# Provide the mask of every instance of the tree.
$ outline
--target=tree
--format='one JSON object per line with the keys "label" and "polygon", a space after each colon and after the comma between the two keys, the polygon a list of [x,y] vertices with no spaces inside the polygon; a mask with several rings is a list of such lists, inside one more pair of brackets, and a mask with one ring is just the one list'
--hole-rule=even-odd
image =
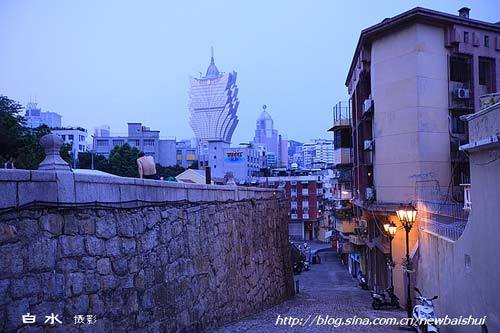
{"label": "tree", "polygon": [[19,114],[23,107],[18,103],[4,96],[0,96],[0,159],[4,161],[17,156],[19,150],[23,145],[23,136],[25,135],[24,122],[24,118]]}
{"label": "tree", "polygon": [[138,177],[137,159],[140,151],[136,148],[129,145],[126,143],[121,146],[115,146],[110,153],[109,162],[110,173],[120,176],[129,177]]}
{"label": "tree", "polygon": [[[15,167],[19,169],[36,169],[46,156],[43,148],[40,143],[41,137],[51,132],[50,128],[46,125],[42,125],[34,129],[29,128],[25,126],[25,119],[20,113],[23,108],[19,103],[10,99],[5,96],[0,96],[0,162],[4,162],[14,156],[15,160]],[[72,147],[68,144],[64,144],[61,148],[60,152],[63,159],[71,165],[71,157],[68,152]]]}
{"label": "tree", "polygon": [[[93,158],[94,162],[94,169],[106,172],[110,172],[109,162],[108,161],[105,157],[105,156],[98,154],[94,154]],[[90,152],[83,152],[78,154],[78,168],[83,169],[92,169],[92,153]]]}

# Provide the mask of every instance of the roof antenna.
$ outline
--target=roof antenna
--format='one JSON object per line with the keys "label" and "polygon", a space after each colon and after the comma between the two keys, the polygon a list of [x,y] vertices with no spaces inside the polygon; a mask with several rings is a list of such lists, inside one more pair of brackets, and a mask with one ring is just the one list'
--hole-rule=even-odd
{"label": "roof antenna", "polygon": [[214,50],[212,45],[211,47],[211,62],[213,65],[214,61]]}

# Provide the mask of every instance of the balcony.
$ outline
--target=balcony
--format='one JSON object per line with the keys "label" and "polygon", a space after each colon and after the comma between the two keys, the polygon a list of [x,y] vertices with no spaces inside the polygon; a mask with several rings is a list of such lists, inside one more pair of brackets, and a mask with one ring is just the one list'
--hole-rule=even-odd
{"label": "balcony", "polygon": [[307,213],[303,213],[303,219],[309,219],[309,214]]}
{"label": "balcony", "polygon": [[360,245],[365,245],[365,242],[361,235],[349,235],[349,239],[350,243],[354,244],[355,245],[362,246]]}
{"label": "balcony", "polygon": [[356,221],[349,219],[345,219],[347,220],[336,220],[335,223],[335,228],[336,230],[345,234],[349,234],[353,233],[355,228],[359,226],[358,225]]}
{"label": "balcony", "polygon": [[333,151],[334,163],[335,164],[347,164],[352,163],[351,156],[351,149],[349,148],[338,148]]}
{"label": "balcony", "polygon": [[292,213],[291,215],[291,219],[294,220],[298,218],[298,216],[295,212],[295,214]]}
{"label": "balcony", "polygon": [[339,102],[338,104],[334,106],[333,111],[333,127],[329,130],[333,132],[336,127],[347,127],[351,126],[351,113],[350,104],[347,102],[341,103],[343,102]]}

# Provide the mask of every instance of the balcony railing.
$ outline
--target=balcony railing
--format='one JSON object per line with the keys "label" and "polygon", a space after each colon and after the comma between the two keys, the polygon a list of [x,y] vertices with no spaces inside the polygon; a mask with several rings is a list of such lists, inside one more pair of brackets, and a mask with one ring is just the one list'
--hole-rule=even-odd
{"label": "balcony railing", "polygon": [[351,113],[350,104],[347,102],[342,103],[341,101],[334,106],[333,111],[333,126],[332,130],[334,127],[347,126],[351,126]]}

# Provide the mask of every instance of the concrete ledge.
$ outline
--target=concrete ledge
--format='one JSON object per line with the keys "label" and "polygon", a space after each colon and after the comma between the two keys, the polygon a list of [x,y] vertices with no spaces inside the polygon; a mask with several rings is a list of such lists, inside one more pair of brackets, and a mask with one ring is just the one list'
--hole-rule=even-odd
{"label": "concrete ledge", "polygon": [[147,202],[180,201],[187,200],[193,202],[226,201],[231,200],[239,201],[253,198],[260,199],[272,198],[280,190],[263,188],[178,183],[162,181],[112,176],[81,174],[65,171],[15,170],[3,169],[0,173],[0,209],[14,207],[31,203],[35,201],[42,202],[65,203],[88,203],[92,202],[115,203],[120,203],[138,200]]}

